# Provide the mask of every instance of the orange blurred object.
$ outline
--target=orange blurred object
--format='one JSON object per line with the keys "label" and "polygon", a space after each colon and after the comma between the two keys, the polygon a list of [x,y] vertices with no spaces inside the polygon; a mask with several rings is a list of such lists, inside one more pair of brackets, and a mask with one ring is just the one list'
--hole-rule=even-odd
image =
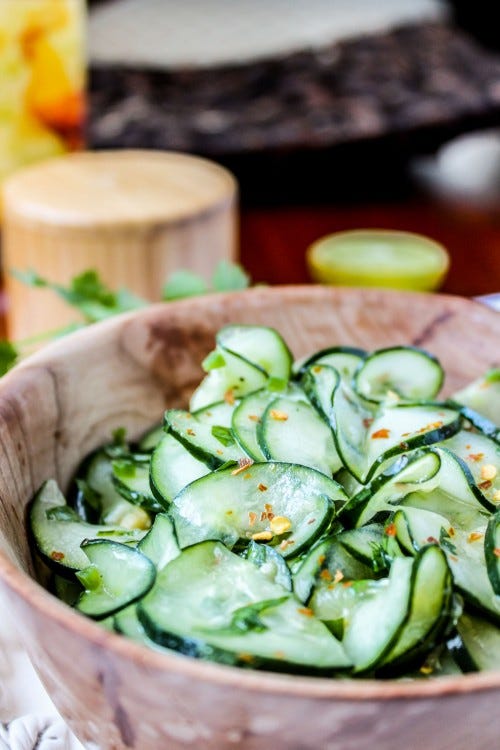
{"label": "orange blurred object", "polygon": [[0,182],[20,166],[83,146],[85,65],[85,0],[0,0],[0,137]]}

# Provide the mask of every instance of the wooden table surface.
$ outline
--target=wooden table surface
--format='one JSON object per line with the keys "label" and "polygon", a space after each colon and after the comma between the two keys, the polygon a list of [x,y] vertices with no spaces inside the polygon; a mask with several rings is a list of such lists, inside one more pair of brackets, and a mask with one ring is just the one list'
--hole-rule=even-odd
{"label": "wooden table surface", "polygon": [[432,202],[416,198],[394,202],[316,207],[301,206],[286,208],[248,209],[243,211],[241,221],[242,248],[241,261],[254,280],[270,283],[301,283],[309,281],[305,260],[305,249],[317,238],[335,231],[359,228],[391,228],[422,233],[444,244],[451,254],[451,269],[442,291],[463,296],[472,296],[500,292],[500,212],[497,219],[483,214],[454,214]]}

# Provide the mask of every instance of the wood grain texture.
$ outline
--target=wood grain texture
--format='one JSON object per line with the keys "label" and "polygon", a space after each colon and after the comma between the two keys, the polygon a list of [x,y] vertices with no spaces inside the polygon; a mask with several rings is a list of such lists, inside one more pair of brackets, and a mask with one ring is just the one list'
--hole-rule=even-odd
{"label": "wood grain texture", "polygon": [[[185,154],[145,151],[117,151],[73,154],[24,169],[9,179],[4,186],[4,221],[3,252],[5,269],[33,270],[57,283],[68,284],[72,277],[87,269],[96,269],[112,289],[126,288],[149,300],[160,300],[163,283],[172,272],[182,267],[197,271],[208,281],[218,260],[234,260],[237,254],[236,182],[229,172],[212,162]],[[69,306],[44,290],[29,288],[6,273],[8,334],[12,339],[20,339],[73,322],[78,316]]]}
{"label": "wood grain texture", "polygon": [[299,287],[255,290],[158,306],[101,324],[47,348],[6,376],[0,384],[0,534],[6,537],[7,552],[0,555],[0,578],[35,664],[52,698],[77,735],[90,748],[92,742],[107,750],[181,748],[268,750],[397,750],[427,746],[430,750],[485,750],[496,747],[498,730],[494,709],[500,697],[500,673],[488,673],[416,682],[339,681],[247,671],[150,651],[102,629],[57,601],[32,579],[25,525],[25,506],[43,479],[54,475],[65,487],[81,457],[108,438],[111,429],[124,424],[134,437],[157,419],[166,405],[183,404],[201,376],[199,361],[213,347],[215,330],[227,322],[263,323],[275,326],[285,335],[296,357],[328,344],[353,344],[370,348],[416,341],[440,357],[448,373],[447,391],[460,386],[500,359],[500,316],[478,304],[457,298],[381,291]]}

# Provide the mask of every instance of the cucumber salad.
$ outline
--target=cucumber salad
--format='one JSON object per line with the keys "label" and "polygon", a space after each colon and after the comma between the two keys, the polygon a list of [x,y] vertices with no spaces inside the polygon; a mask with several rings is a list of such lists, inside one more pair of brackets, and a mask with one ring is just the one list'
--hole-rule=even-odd
{"label": "cucumber salad", "polygon": [[29,522],[36,558],[49,566],[52,591],[80,612],[146,646],[230,665],[342,677],[362,676],[414,678],[500,668],[500,370],[492,370],[448,400],[438,398],[445,374],[436,358],[420,349],[400,345],[371,352],[336,345],[295,362],[279,332],[267,327],[231,325],[218,331],[215,350],[202,362],[207,375],[192,395],[189,410],[167,409],[163,422],[135,444],[128,444],[122,430],[81,464],[66,499],[54,480],[45,482],[30,505]]}

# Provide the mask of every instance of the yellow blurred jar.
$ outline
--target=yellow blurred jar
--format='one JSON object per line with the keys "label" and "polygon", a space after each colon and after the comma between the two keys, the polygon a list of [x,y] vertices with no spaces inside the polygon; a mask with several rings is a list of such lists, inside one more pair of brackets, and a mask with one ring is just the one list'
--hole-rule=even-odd
{"label": "yellow blurred jar", "polygon": [[85,65],[85,13],[84,0],[0,0],[0,182],[18,167],[50,156],[79,148],[83,140]]}

